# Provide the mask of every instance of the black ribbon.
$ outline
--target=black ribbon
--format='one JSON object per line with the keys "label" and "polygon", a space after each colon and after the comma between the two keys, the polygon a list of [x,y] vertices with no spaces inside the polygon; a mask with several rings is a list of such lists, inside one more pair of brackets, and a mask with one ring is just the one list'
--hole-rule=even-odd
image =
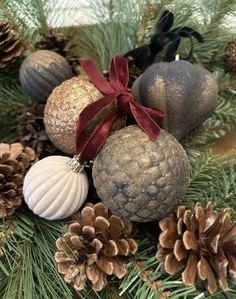
{"label": "black ribbon", "polygon": [[193,38],[195,38],[199,43],[203,43],[203,38],[200,33],[189,27],[184,26],[182,27],[177,27],[170,30],[173,25],[174,21],[174,15],[169,10],[165,10],[160,19],[157,21],[155,34],[151,37],[150,42],[140,47],[133,49],[125,54],[124,56],[128,58],[130,61],[132,63],[142,70],[144,70],[154,62],[156,55],[160,52],[167,46],[166,53],[164,59],[167,61],[171,61],[175,59],[175,54],[179,47],[182,38],[188,38],[190,41],[190,49],[188,55],[182,59],[186,60],[190,60],[192,56],[193,52]]}

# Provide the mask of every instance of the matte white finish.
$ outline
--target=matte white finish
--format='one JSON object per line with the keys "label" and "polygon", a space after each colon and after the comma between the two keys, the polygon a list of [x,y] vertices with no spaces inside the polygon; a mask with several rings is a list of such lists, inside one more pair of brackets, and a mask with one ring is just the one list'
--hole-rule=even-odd
{"label": "matte white finish", "polygon": [[74,173],[68,165],[68,163],[71,158],[62,156],[49,156],[39,161],[32,166],[25,177],[23,187],[23,192],[25,201],[30,209],[38,216],[51,220],[61,219],[66,218],[75,213],[82,205],[86,199],[89,187],[86,172]]}

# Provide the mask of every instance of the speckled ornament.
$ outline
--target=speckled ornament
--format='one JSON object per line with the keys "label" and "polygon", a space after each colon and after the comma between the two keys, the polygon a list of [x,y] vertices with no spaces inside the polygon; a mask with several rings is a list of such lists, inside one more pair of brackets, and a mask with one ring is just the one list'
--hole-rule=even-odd
{"label": "speckled ornament", "polygon": [[165,112],[165,117],[163,120],[162,127],[178,139],[180,139],[191,130],[205,121],[215,111],[217,104],[218,85],[211,73],[199,65],[194,65],[186,61],[181,60],[168,63],[163,62],[155,64],[151,66],[137,79],[132,87],[132,91],[136,99],[142,103],[145,106],[153,108],[155,107],[160,109]]}
{"label": "speckled ornament", "polygon": [[182,202],[188,186],[190,166],[185,152],[180,144],[173,136],[162,130],[155,141],[151,141],[147,135],[137,126],[133,125],[119,130],[109,137],[94,162],[93,171],[93,178],[95,187],[98,195],[106,206],[114,213],[122,217],[135,221],[143,222],[157,220],[161,219],[173,211]]}
{"label": "speckled ornament", "polygon": [[55,52],[46,50],[41,50],[33,53],[28,56],[24,61],[21,66],[20,71],[20,82],[23,89],[26,94],[30,96],[33,101],[38,101],[44,104],[51,93],[54,88],[59,85],[64,81],[74,76],[73,75],[72,70],[65,58]]}
{"label": "speckled ornament", "polygon": [[[76,125],[80,114],[86,106],[102,98],[103,94],[84,76],[77,76],[79,77],[74,77],[62,83],[61,85],[54,89],[47,102],[44,113],[44,121],[47,135],[57,148],[70,155],[76,154]],[[91,131],[102,119],[106,117],[111,110],[115,108],[113,104],[106,109],[91,121],[87,130],[88,136]],[[112,128],[113,131],[125,126],[125,120],[121,119],[116,122]]]}

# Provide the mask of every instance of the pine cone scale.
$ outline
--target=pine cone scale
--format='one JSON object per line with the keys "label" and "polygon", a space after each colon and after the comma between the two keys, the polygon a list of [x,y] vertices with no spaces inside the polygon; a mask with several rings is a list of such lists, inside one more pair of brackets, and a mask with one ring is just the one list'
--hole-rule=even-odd
{"label": "pine cone scale", "polygon": [[167,273],[171,275],[175,273],[181,265],[182,264],[180,260],[180,263],[175,257],[174,253],[172,252],[167,255],[166,255],[164,263],[164,268]]}
{"label": "pine cone scale", "polygon": [[190,255],[189,255],[186,267],[183,273],[182,274],[182,279],[185,284],[190,286],[195,284],[197,271],[197,258],[194,253],[190,253]]}

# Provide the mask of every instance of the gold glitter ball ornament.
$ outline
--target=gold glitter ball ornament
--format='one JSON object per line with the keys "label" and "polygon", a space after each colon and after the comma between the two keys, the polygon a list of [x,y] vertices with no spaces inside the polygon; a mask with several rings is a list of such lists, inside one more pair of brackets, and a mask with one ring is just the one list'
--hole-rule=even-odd
{"label": "gold glitter ball ornament", "polygon": [[[76,154],[76,125],[80,114],[84,108],[102,98],[103,94],[89,81],[87,77],[80,75],[82,76],[74,77],[64,82],[53,90],[47,101],[44,114],[44,121],[47,134],[49,138],[57,148],[70,155]],[[92,120],[88,126],[87,130],[88,136],[97,124],[103,119],[115,108],[115,104],[111,104],[110,106]],[[112,129],[113,131],[119,129],[125,125],[125,119],[120,119],[113,125]]]}
{"label": "gold glitter ball ornament", "polygon": [[155,141],[151,141],[147,135],[137,126],[133,125],[122,129],[116,132],[108,138],[102,149],[95,159],[93,167],[93,181],[98,195],[104,204],[115,214],[125,219],[142,222],[157,220],[162,219],[175,210],[184,197],[188,186],[189,178],[189,163],[185,152],[180,143],[171,135],[162,129]]}

